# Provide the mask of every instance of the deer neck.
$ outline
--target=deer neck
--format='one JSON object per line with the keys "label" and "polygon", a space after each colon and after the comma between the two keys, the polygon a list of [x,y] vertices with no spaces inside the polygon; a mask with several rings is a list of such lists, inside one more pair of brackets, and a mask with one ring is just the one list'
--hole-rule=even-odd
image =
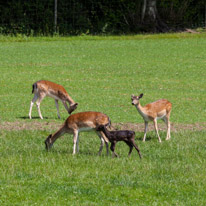
{"label": "deer neck", "polygon": [[108,139],[110,139],[110,135],[109,131],[105,128],[102,130],[105,135]]}
{"label": "deer neck", "polygon": [[145,107],[142,107],[140,103],[136,105],[135,106],[140,115],[145,119],[147,117],[146,112],[144,108]]}

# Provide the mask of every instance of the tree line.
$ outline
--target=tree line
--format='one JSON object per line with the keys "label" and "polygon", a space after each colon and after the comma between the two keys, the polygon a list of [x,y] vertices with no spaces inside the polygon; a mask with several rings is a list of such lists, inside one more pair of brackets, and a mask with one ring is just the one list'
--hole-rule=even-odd
{"label": "tree line", "polygon": [[206,0],[133,0],[135,1],[127,0],[61,0],[32,0],[28,1],[22,0],[11,0],[9,1],[1,1],[0,6],[0,33],[3,34],[19,34],[17,33],[28,35],[52,35],[55,33],[62,35],[97,34],[122,34],[146,32],[163,32],[183,30],[185,28],[206,27]]}

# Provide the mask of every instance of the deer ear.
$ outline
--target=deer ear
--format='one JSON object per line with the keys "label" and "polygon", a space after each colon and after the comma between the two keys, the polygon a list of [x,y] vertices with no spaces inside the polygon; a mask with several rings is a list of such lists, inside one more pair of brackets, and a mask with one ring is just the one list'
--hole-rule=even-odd
{"label": "deer ear", "polygon": [[142,92],[139,96],[139,99],[143,97],[143,93]]}

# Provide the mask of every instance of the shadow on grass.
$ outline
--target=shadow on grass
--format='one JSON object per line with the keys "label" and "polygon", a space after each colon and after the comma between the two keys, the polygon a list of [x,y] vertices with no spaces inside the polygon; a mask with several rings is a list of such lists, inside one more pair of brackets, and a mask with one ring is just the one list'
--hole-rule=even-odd
{"label": "shadow on grass", "polygon": [[[154,138],[156,137],[153,136],[146,136],[146,138],[145,142],[150,141]],[[138,138],[136,135],[135,139],[138,141],[143,141],[143,136],[139,136]]]}
{"label": "shadow on grass", "polygon": [[[27,116],[20,116],[22,117],[18,117],[16,118],[25,119],[31,119]],[[36,116],[37,117],[32,117],[32,119],[40,119],[40,117]],[[43,119],[50,119],[48,117],[44,117]]]}
{"label": "shadow on grass", "polygon": [[75,157],[82,156],[95,156],[104,157],[108,157],[112,154],[110,152],[108,156],[106,153],[106,150],[105,152],[103,151],[102,150],[102,154],[100,155],[99,155],[97,150],[96,152],[90,151],[80,151],[74,155],[72,153],[74,152],[69,149],[68,150],[66,149],[61,149],[63,150],[53,148],[53,149],[51,148],[50,150],[46,150],[46,148],[44,149],[45,153],[50,154],[48,153],[53,154],[57,154],[70,155],[74,157],[77,156]]}

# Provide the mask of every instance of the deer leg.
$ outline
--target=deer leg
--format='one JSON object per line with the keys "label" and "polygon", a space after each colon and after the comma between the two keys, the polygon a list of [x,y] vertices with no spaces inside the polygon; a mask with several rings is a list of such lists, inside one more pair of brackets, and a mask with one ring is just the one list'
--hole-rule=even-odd
{"label": "deer leg", "polygon": [[164,117],[163,120],[165,123],[167,127],[167,133],[166,140],[169,140],[170,138],[170,125],[169,118],[168,117]]}
{"label": "deer leg", "polygon": [[167,130],[167,135],[166,140],[169,140],[171,136],[170,135],[170,123],[169,119],[166,120]]}
{"label": "deer leg", "polygon": [[99,150],[98,155],[101,155],[104,144],[104,140],[101,136],[100,138],[101,142]]}
{"label": "deer leg", "polygon": [[58,100],[56,98],[55,100],[55,106],[56,104],[58,118],[60,119],[59,108]]}
{"label": "deer leg", "polygon": [[141,157],[142,159],[140,151],[134,140],[131,140],[132,144],[135,148],[137,151],[141,160]]}
{"label": "deer leg", "polygon": [[78,134],[76,144],[76,150],[78,154],[79,151],[79,132]]}
{"label": "deer leg", "polygon": [[38,111],[39,116],[42,120],[43,119],[40,109],[40,104],[43,99],[45,96],[46,95],[40,95],[39,98],[36,103]]}
{"label": "deer leg", "polygon": [[35,103],[38,98],[38,95],[35,93],[30,105],[29,116],[30,120],[32,117],[31,116],[33,104]]}
{"label": "deer leg", "polygon": [[148,122],[145,121],[145,125],[144,134],[143,142],[145,142],[147,130],[148,126]]}
{"label": "deer leg", "polygon": [[113,153],[112,152],[112,157],[119,157],[118,154],[113,150],[115,150],[116,142],[112,142],[111,145],[110,149],[111,149]]}
{"label": "deer leg", "polygon": [[160,143],[161,143],[161,140],[158,132],[157,121],[155,118],[153,122],[154,122],[154,125],[156,132],[157,135]]}
{"label": "deer leg", "polygon": [[97,132],[97,134],[99,137],[101,141],[100,150],[99,148],[99,153],[98,153],[100,156],[105,142],[106,147],[107,155],[109,155],[109,147],[108,143],[109,141],[102,131],[98,131],[100,132]]}
{"label": "deer leg", "polygon": [[125,141],[124,141],[129,147],[130,149],[128,155],[129,156],[130,156],[133,149],[133,144],[129,142]]}
{"label": "deer leg", "polygon": [[76,145],[78,137],[78,131],[74,131],[73,136],[73,156],[76,152]]}
{"label": "deer leg", "polygon": [[171,137],[170,128],[170,122],[168,118],[168,141]]}
{"label": "deer leg", "polygon": [[118,156],[115,152],[115,148],[116,142],[112,142],[110,148],[112,152],[113,152],[112,157],[118,157]]}

